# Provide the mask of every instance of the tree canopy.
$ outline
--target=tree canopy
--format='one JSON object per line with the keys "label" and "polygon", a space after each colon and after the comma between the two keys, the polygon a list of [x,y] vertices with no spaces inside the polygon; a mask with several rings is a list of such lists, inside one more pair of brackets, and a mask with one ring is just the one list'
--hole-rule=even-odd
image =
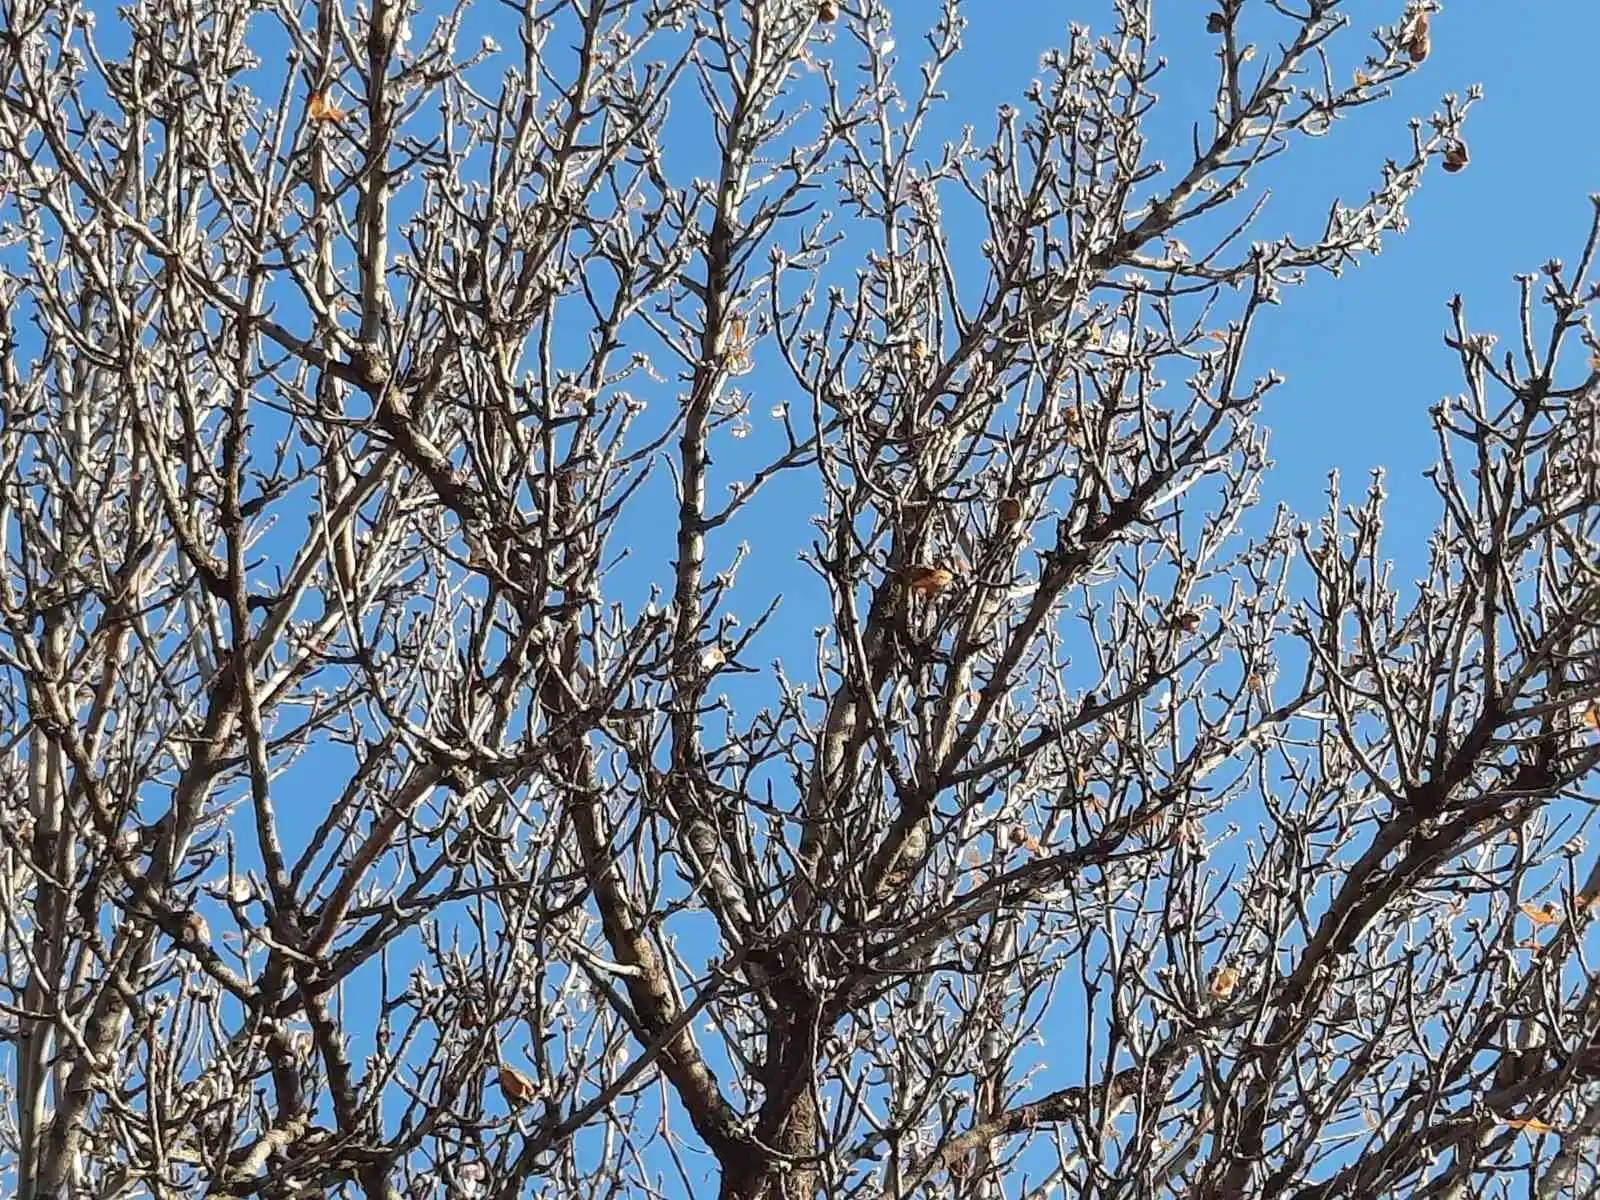
{"label": "tree canopy", "polygon": [[[1104,28],[1070,27],[994,121],[949,133],[939,116],[966,17],[950,0],[924,44],[895,46],[887,0],[516,0],[430,12],[392,0],[134,0],[114,14],[70,0],[5,0],[0,9],[0,1073],[0,1186],[25,1199],[222,1197],[1134,1198],[1553,1197],[1589,1194],[1600,1140],[1600,992],[1591,967],[1600,860],[1585,840],[1600,744],[1600,359],[1591,327],[1597,223],[1576,259],[1522,279],[1519,324],[1499,343],[1450,307],[1460,391],[1433,407],[1436,511],[1414,583],[1390,563],[1382,476],[1307,518],[1273,507],[1266,430],[1289,386],[1248,342],[1263,311],[1378,251],[1424,180],[1469,168],[1469,90],[1415,121],[1369,179],[1327,178],[1324,227],[1309,241],[1278,229],[1250,183],[1421,68],[1446,19],[1431,1],[1217,0],[1215,7],[1116,0]],[[1211,101],[1176,154],[1149,131],[1162,83],[1156,11],[1208,48]]]}

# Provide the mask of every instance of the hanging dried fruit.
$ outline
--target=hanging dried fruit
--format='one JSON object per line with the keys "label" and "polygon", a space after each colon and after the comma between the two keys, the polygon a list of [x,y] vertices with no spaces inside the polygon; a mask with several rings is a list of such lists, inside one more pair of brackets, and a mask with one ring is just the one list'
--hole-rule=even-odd
{"label": "hanging dried fruit", "polygon": [[1193,634],[1200,628],[1202,621],[1201,613],[1191,610],[1187,610],[1180,613],[1175,619],[1175,624],[1184,634]]}
{"label": "hanging dried fruit", "polygon": [[839,11],[833,0],[820,0],[817,10],[817,19],[822,22],[831,22],[837,19]]}
{"label": "hanging dried fruit", "polygon": [[912,592],[927,595],[933,595],[947,587],[953,579],[953,573],[945,568],[936,566],[918,565],[911,568],[909,574],[909,585]]}
{"label": "hanging dried fruit", "polygon": [[1012,497],[1004,497],[999,504],[999,515],[1003,525],[1014,525],[1021,519],[1022,511],[1020,502]]}
{"label": "hanging dried fruit", "polygon": [[1443,155],[1443,169],[1449,173],[1457,173],[1466,167],[1470,161],[1470,155],[1465,142],[1458,139],[1451,142],[1446,148]]}
{"label": "hanging dried fruit", "polygon": [[1206,26],[1207,32],[1214,34],[1221,34],[1226,31],[1227,23],[1225,15],[1219,11],[1215,11],[1207,15]]}

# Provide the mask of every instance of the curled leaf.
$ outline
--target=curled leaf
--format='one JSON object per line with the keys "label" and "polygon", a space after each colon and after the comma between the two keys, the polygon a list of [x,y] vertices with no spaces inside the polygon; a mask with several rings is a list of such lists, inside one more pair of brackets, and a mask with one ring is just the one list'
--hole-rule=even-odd
{"label": "curled leaf", "polygon": [[1074,406],[1066,409],[1062,416],[1065,424],[1066,441],[1072,446],[1082,448],[1085,444],[1084,422],[1081,411],[1078,407]]}
{"label": "curled leaf", "polygon": [[516,1069],[502,1063],[498,1070],[498,1082],[501,1090],[508,1102],[517,1107],[522,1107],[534,1098],[537,1090],[533,1082]]}
{"label": "curled leaf", "polygon": [[918,565],[911,568],[908,576],[911,592],[927,595],[933,595],[947,587],[953,579],[953,573],[946,568],[926,565]]}
{"label": "curled leaf", "polygon": [[308,99],[307,113],[311,120],[322,122],[336,122],[345,118],[347,112],[330,101],[323,90],[312,92]]}
{"label": "curled leaf", "polygon": [[736,376],[747,374],[753,369],[753,360],[749,352],[752,342],[747,336],[747,322],[742,314],[734,314],[729,320],[724,341],[723,365],[729,374]]}
{"label": "curled leaf", "polygon": [[1210,983],[1210,994],[1217,999],[1227,999],[1236,988],[1239,978],[1239,972],[1236,967],[1225,965],[1217,968],[1213,973]]}
{"label": "curled leaf", "polygon": [[1041,844],[1035,836],[1022,825],[1016,825],[1011,828],[1009,835],[1012,844],[1026,849],[1035,854],[1042,853]]}
{"label": "curled leaf", "polygon": [[1535,1117],[1507,1118],[1505,1124],[1510,1128],[1519,1129],[1534,1135],[1541,1135],[1555,1132],[1555,1126]]}
{"label": "curled leaf", "polygon": [[1525,902],[1520,906],[1522,913],[1537,925],[1545,926],[1559,923],[1563,918],[1557,905],[1553,902],[1547,902],[1541,906],[1536,905],[1530,902]]}
{"label": "curled leaf", "polygon": [[1421,63],[1427,58],[1431,48],[1430,35],[1430,16],[1427,10],[1419,11],[1404,32],[1401,45],[1413,63]]}

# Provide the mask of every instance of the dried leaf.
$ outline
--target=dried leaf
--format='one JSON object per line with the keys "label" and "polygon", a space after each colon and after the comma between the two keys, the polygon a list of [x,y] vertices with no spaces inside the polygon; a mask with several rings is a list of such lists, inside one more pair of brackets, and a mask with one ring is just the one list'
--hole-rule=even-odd
{"label": "dried leaf", "polygon": [[534,1098],[537,1090],[533,1082],[520,1072],[501,1062],[498,1071],[498,1082],[501,1090],[508,1102],[518,1107],[524,1106]]}
{"label": "dried leaf", "polygon": [[953,579],[953,573],[946,568],[934,566],[918,565],[911,568],[909,574],[909,585],[912,592],[927,595],[933,595],[947,587]]}
{"label": "dried leaf", "polygon": [[1201,627],[1202,617],[1199,612],[1189,610],[1179,613],[1175,620],[1176,625],[1184,634],[1193,634]]}
{"label": "dried leaf", "polygon": [[1069,445],[1082,448],[1086,443],[1082,413],[1078,407],[1074,406],[1066,409],[1063,415],[1066,439]]}
{"label": "dried leaf", "polygon": [[1020,502],[1012,497],[1005,497],[1000,501],[998,511],[1002,523],[1006,525],[1014,525],[1021,519],[1022,511]]}
{"label": "dried leaf", "polygon": [[191,941],[206,945],[211,945],[211,934],[208,924],[205,919],[199,912],[191,910],[186,916],[183,923],[183,930],[185,937]]}
{"label": "dried leaf", "polygon": [[1444,170],[1448,173],[1457,173],[1470,163],[1470,156],[1465,142],[1458,139],[1451,142],[1444,151],[1442,164]]}
{"label": "dried leaf", "polygon": [[1225,965],[1218,968],[1213,972],[1210,984],[1210,992],[1213,997],[1219,999],[1227,999],[1232,993],[1237,985],[1239,978],[1239,972],[1237,968]]}
{"label": "dried leaf", "polygon": [[1367,87],[1372,81],[1371,77],[1361,70],[1357,70],[1354,74],[1354,83],[1356,87]]}
{"label": "dried leaf", "polygon": [[838,6],[831,0],[821,0],[817,9],[817,19],[822,22],[831,22],[836,20],[839,14]]}
{"label": "dried leaf", "polygon": [[1530,902],[1525,902],[1520,906],[1522,912],[1534,923],[1542,926],[1556,924],[1563,920],[1559,907],[1553,902],[1547,902],[1540,907]]}
{"label": "dried leaf", "polygon": [[310,94],[308,101],[308,116],[312,121],[335,122],[345,119],[346,111],[329,101],[325,92],[319,90]]}
{"label": "dried leaf", "polygon": [[1534,1135],[1541,1135],[1555,1132],[1555,1126],[1536,1117],[1523,1117],[1521,1118],[1509,1118],[1504,1121],[1507,1126],[1514,1129],[1519,1129]]}
{"label": "dried leaf", "polygon": [[1207,15],[1206,26],[1207,33],[1220,34],[1225,33],[1227,26],[1226,16],[1221,12],[1215,11]]}
{"label": "dried leaf", "polygon": [[1012,844],[1027,849],[1034,854],[1038,854],[1042,852],[1041,844],[1035,836],[1022,825],[1016,825],[1011,828],[1009,835]]}
{"label": "dried leaf", "polygon": [[1591,701],[1584,710],[1582,717],[1583,723],[1595,730],[1600,731],[1600,706]]}
{"label": "dried leaf", "polygon": [[1402,45],[1413,63],[1421,63],[1427,58],[1431,48],[1430,37],[1430,14],[1424,10],[1417,13],[1404,33]]}
{"label": "dried leaf", "polygon": [[747,374],[753,369],[753,360],[749,352],[752,343],[747,337],[747,323],[743,314],[734,314],[729,319],[724,341],[723,366],[730,375],[737,376]]}

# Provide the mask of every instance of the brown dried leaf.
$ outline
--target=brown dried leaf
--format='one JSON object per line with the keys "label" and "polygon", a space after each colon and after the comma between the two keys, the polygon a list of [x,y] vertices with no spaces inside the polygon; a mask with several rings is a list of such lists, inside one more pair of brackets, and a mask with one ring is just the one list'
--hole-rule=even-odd
{"label": "brown dried leaf", "polygon": [[1523,914],[1536,924],[1543,926],[1560,923],[1563,918],[1559,908],[1554,902],[1547,902],[1541,906],[1537,906],[1530,902],[1524,902],[1520,907]]}
{"label": "brown dried leaf", "polygon": [[1404,33],[1402,45],[1413,63],[1421,63],[1427,58],[1431,48],[1430,35],[1430,14],[1425,10],[1417,13]]}
{"label": "brown dried leaf", "polygon": [[207,945],[211,945],[211,934],[208,924],[205,919],[199,912],[191,910],[184,919],[183,930],[185,937],[192,941]]}
{"label": "brown dried leaf", "polygon": [[1507,1126],[1514,1129],[1519,1129],[1534,1135],[1541,1135],[1555,1132],[1556,1126],[1535,1117],[1523,1117],[1521,1118],[1509,1118],[1504,1121]]}
{"label": "brown dried leaf", "polygon": [[943,567],[924,565],[917,565],[910,569],[908,578],[911,591],[926,595],[936,594],[950,584],[954,577],[951,571]]}
{"label": "brown dried leaf", "polygon": [[308,116],[312,121],[336,122],[344,119],[347,114],[344,110],[331,102],[324,91],[319,90],[310,94],[308,101]]}
{"label": "brown dried leaf", "polygon": [[524,1106],[534,1098],[537,1090],[533,1082],[520,1072],[502,1062],[498,1070],[498,1082],[502,1092],[510,1103],[518,1107]]}

